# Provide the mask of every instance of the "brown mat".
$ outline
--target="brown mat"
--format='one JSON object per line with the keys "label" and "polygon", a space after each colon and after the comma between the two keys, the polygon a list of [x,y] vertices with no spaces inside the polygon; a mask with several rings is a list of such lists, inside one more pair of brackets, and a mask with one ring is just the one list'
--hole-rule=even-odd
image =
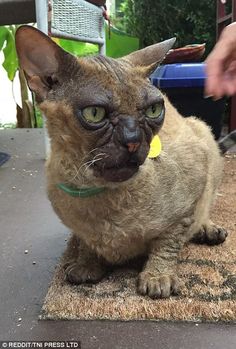
{"label": "brown mat", "polygon": [[[64,281],[64,274],[60,264],[57,269],[45,300],[41,318],[46,319],[95,319],[128,320],[140,319],[159,320],[209,321],[236,321],[236,155],[226,155],[225,162],[225,176],[217,197],[217,202],[212,217],[215,222],[225,227],[229,233],[227,240],[223,245],[210,247],[201,245],[188,244],[183,251],[179,263],[179,274],[185,284],[181,290],[180,295],[166,300],[154,300],[137,295],[135,286],[138,270],[131,266],[118,268],[96,285],[85,285],[73,286]],[[73,254],[73,240],[71,240],[61,262],[67,261]]]}

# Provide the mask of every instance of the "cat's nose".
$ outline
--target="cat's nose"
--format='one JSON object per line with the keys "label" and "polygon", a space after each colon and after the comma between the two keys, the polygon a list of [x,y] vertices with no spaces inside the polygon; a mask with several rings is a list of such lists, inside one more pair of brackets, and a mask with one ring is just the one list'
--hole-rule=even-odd
{"label": "cat's nose", "polygon": [[137,120],[133,118],[128,116],[122,120],[122,143],[127,147],[129,152],[133,153],[137,151],[141,143],[142,139],[142,133]]}
{"label": "cat's nose", "polygon": [[127,143],[127,147],[129,152],[131,153],[136,152],[140,145],[139,141],[138,143]]}

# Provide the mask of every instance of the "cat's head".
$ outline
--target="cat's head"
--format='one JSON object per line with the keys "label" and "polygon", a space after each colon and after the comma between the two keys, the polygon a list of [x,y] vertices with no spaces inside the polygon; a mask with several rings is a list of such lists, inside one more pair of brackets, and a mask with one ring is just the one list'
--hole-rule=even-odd
{"label": "cat's head", "polygon": [[47,125],[52,144],[53,151],[61,152],[62,156],[72,158],[78,171],[84,161],[89,168],[90,176],[110,182],[121,182],[130,178],[136,173],[147,157],[153,136],[157,134],[163,123],[165,111],[164,101],[160,91],[150,84],[148,76],[163,59],[174,43],[175,39],[171,39],[135,52],[120,59],[113,59],[99,55],[85,58],[77,58],[64,51],[49,38],[38,30],[28,26],[21,26],[16,33],[16,46],[21,68],[24,70],[30,90],[35,92],[37,102],[47,119]]}

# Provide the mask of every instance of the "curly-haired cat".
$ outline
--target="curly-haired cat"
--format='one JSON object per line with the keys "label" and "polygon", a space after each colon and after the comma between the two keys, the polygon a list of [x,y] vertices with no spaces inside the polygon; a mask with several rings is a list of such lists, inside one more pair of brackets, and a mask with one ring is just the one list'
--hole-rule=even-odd
{"label": "curly-haired cat", "polygon": [[[54,209],[65,225],[69,227],[80,240],[78,258],[67,265],[65,272],[68,280],[73,283],[96,282],[103,277],[109,264],[120,264],[134,257],[148,255],[147,260],[138,278],[137,287],[139,293],[155,298],[166,297],[177,292],[179,283],[176,271],[178,255],[184,244],[194,237],[211,244],[218,244],[225,240],[227,233],[210,221],[209,214],[222,173],[223,162],[218,146],[206,124],[194,117],[182,118],[164,95],[149,82],[149,76],[174,43],[174,38],[151,46],[119,59],[114,59],[101,56],[77,58],[65,52],[46,36],[34,28],[23,26],[16,32],[16,45],[21,66],[25,72],[30,89],[35,92],[38,104],[47,119],[48,132],[51,139],[51,154],[47,164],[47,183],[48,195]],[[147,158],[151,141],[158,132],[162,143],[162,151],[156,159]]]}

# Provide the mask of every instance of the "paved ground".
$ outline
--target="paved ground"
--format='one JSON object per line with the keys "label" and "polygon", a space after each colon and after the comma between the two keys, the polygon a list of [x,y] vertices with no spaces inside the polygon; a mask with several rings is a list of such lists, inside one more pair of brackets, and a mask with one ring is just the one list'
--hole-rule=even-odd
{"label": "paved ground", "polygon": [[80,340],[84,349],[141,349],[145,348],[154,349],[206,349],[210,348],[219,349],[236,349],[236,325],[214,324],[169,323],[144,321],[133,322],[89,321],[38,321],[42,303],[54,271],[55,266],[63,251],[68,233],[67,229],[61,224],[51,208],[45,194],[45,183],[43,171],[44,162],[43,157],[43,135],[41,130],[2,130],[0,134],[0,151],[11,153],[11,159],[0,168],[0,244],[1,248],[0,259],[0,340]]}

